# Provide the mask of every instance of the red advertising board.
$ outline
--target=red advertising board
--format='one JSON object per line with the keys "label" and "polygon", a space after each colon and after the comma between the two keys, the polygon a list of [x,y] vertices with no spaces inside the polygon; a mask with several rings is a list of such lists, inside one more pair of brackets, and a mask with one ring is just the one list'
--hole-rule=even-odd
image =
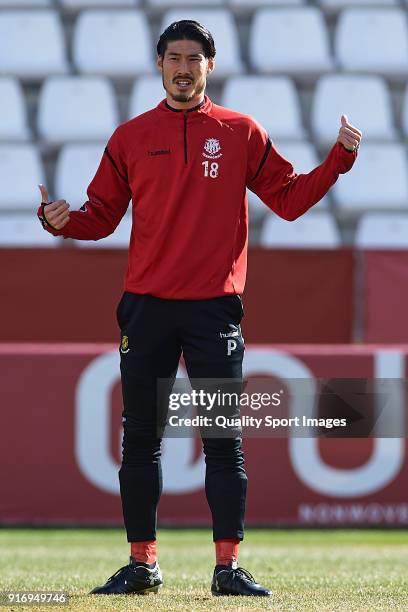
{"label": "red advertising board", "polygon": [[[2,383],[0,408],[1,428],[0,462],[1,470],[0,523],[6,524],[122,525],[117,473],[120,465],[121,428],[118,353],[115,346],[98,344],[28,345],[4,345],[0,346]],[[246,439],[244,444],[249,478],[247,525],[408,525],[408,467],[406,459],[407,442],[403,438],[337,439],[294,438]],[[246,379],[257,376],[276,378],[286,384],[288,379],[302,378],[312,381],[319,377],[350,377],[407,378],[408,346],[373,346],[369,347],[286,345],[249,345],[245,360]],[[210,517],[204,494],[204,461],[197,438],[165,439],[163,446],[164,491],[159,510],[160,525],[210,525]],[[405,409],[406,396],[395,409]]]}
{"label": "red advertising board", "polygon": [[363,258],[364,326],[363,336],[364,342],[382,343],[387,342],[404,343],[408,342],[408,325],[407,321],[408,303],[408,250],[389,250],[387,251],[366,251]]}
{"label": "red advertising board", "polygon": [[[51,249],[0,249],[0,264],[2,271],[2,316],[0,320],[0,342],[116,342],[118,337],[115,310],[122,293],[127,261],[127,251],[117,249],[84,249],[67,247]],[[248,253],[248,278],[244,296],[245,314],[243,328],[247,342],[280,343],[302,342],[307,343],[346,343],[352,340],[353,318],[354,256],[350,249],[310,250],[277,250],[253,248]]]}

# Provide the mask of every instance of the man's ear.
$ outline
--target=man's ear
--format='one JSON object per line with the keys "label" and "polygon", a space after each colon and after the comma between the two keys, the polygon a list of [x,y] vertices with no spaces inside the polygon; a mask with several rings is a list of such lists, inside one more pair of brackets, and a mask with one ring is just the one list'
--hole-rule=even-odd
{"label": "man's ear", "polygon": [[207,75],[211,74],[215,67],[215,58],[210,58],[212,57],[208,58],[207,73]]}
{"label": "man's ear", "polygon": [[156,65],[158,69],[162,72],[163,66],[163,60],[162,56],[158,55],[156,61]]}

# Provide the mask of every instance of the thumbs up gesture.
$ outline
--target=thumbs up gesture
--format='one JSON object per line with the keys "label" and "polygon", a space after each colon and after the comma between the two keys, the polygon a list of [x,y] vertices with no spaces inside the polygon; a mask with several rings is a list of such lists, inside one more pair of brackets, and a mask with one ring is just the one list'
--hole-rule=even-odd
{"label": "thumbs up gesture", "polygon": [[341,126],[339,130],[339,135],[337,139],[337,142],[342,144],[346,149],[350,151],[354,151],[358,147],[360,143],[362,138],[362,134],[360,130],[359,130],[350,123],[346,115],[341,115]]}
{"label": "thumbs up gesture", "polygon": [[69,222],[69,204],[64,200],[59,200],[49,203],[49,197],[47,189],[44,185],[40,184],[39,187],[42,199],[41,204],[46,204],[43,208],[43,214],[47,222],[53,229],[60,230]]}

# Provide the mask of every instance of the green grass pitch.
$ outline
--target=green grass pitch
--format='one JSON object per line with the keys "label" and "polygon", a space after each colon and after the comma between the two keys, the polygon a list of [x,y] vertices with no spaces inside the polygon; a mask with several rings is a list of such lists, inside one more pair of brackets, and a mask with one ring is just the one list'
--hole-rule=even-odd
{"label": "green grass pitch", "polygon": [[375,611],[408,610],[408,531],[344,530],[339,531],[295,530],[248,530],[240,551],[239,564],[251,571],[259,582],[271,588],[274,594],[272,598],[212,597],[209,588],[214,562],[210,530],[161,530],[158,537],[159,557],[165,583],[158,595],[134,596],[87,596],[87,591],[104,581],[128,560],[129,550],[122,530],[0,529],[0,591],[15,590],[65,590],[71,595],[70,606],[10,606],[7,610],[73,610],[90,611],[107,610],[189,611],[227,609],[234,610],[319,611],[370,612]]}

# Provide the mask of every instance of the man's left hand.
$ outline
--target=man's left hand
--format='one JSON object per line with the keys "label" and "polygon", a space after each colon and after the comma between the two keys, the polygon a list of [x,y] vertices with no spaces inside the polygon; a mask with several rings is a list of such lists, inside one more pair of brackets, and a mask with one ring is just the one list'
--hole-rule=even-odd
{"label": "man's left hand", "polygon": [[356,128],[356,127],[349,123],[347,115],[341,115],[341,125],[337,142],[342,144],[347,150],[352,151],[356,150],[360,144],[362,137],[362,132]]}

